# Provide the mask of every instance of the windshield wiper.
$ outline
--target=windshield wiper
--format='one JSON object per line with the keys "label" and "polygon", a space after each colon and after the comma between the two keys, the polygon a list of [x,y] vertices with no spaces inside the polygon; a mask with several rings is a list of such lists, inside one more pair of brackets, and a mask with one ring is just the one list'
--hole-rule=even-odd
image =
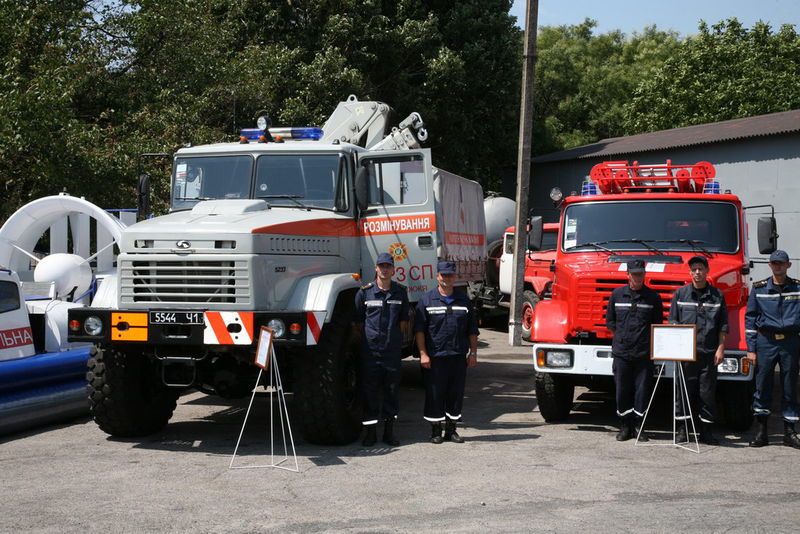
{"label": "windshield wiper", "polygon": [[693,251],[699,251],[709,257],[713,257],[713,253],[701,245],[701,244],[706,242],[701,240],[687,239],[683,239],[667,240],[658,240],[659,242],[688,244],[692,247]]}
{"label": "windshield wiper", "polygon": [[649,243],[649,241],[659,241],[657,240],[646,240],[635,238],[626,239],[610,240],[605,243],[633,243],[640,244],[650,250],[659,254],[665,254],[661,250]]}
{"label": "windshield wiper", "polygon": [[587,246],[592,246],[596,248],[607,252],[613,255],[615,255],[618,253],[601,245],[611,242],[609,241],[599,241],[597,242],[587,242],[575,245],[576,246],[569,247],[568,251],[569,250],[576,248]]}
{"label": "windshield wiper", "polygon": [[299,206],[307,211],[311,211],[311,208],[305,205],[296,199],[305,197],[301,195],[260,195],[255,198],[262,199],[288,199],[294,202]]}
{"label": "windshield wiper", "polygon": [[217,198],[209,197],[177,197],[173,200],[185,201],[200,200],[198,201],[218,200]]}

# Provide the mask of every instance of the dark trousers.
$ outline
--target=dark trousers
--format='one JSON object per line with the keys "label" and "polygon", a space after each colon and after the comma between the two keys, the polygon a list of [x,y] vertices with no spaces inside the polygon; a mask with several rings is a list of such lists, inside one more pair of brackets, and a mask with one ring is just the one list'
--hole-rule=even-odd
{"label": "dark trousers", "polygon": [[769,415],[771,410],[774,372],[775,366],[779,364],[782,387],[782,396],[781,409],[784,420],[791,422],[798,421],[799,412],[796,394],[798,375],[800,369],[798,363],[800,359],[800,336],[791,336],[781,340],[776,340],[759,333],[756,342],[757,361],[754,400],[753,407],[755,415]]}
{"label": "dark trousers", "polygon": [[613,357],[612,367],[616,389],[616,395],[617,415],[624,419],[633,418],[643,418],[651,391],[652,376],[654,367],[649,359],[642,358],[629,360],[617,357]]}
{"label": "dark trousers", "polygon": [[398,393],[401,376],[400,365],[400,359],[382,360],[369,355],[364,355],[362,367],[362,385],[364,401],[364,409],[362,421],[364,425],[376,424],[380,415],[382,419],[393,419],[397,417],[399,408]]}
{"label": "dark trousers", "polygon": [[460,420],[465,386],[467,363],[465,354],[457,356],[439,356],[431,358],[431,367],[427,370],[423,369],[426,393],[425,399],[424,418],[431,422],[442,422],[446,417],[452,420]]}
{"label": "dark trousers", "polygon": [[[715,422],[716,404],[716,397],[717,367],[714,363],[714,354],[698,354],[695,362],[685,362],[681,363],[691,406],[691,410],[695,418],[699,417],[702,422],[711,423]],[[688,418],[688,413],[683,392],[676,390],[676,397],[675,414],[677,418]],[[676,379],[675,385],[676,389],[678,382]]]}

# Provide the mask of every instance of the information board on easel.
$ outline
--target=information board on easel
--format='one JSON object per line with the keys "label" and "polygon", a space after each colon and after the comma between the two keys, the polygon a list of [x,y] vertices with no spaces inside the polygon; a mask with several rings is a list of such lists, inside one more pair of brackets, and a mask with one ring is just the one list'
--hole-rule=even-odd
{"label": "information board on easel", "polygon": [[[696,325],[670,324],[653,324],[651,328],[651,360],[658,362],[665,362],[660,366],[657,379],[652,392],[635,444],[641,446],[675,446],[699,453],[699,445],[695,439],[696,450],[676,441],[677,432],[675,410],[677,396],[680,395],[687,407],[692,428],[692,435],[696,435],[686,383],[681,362],[696,361]],[[639,443],[639,437],[644,429],[646,420],[660,381],[664,373],[665,364],[673,361],[673,438],[672,443]]]}
{"label": "information board on easel", "polygon": [[[260,333],[255,356],[253,363],[260,368],[256,381],[253,387],[251,399],[245,417],[229,466],[232,469],[261,468],[278,468],[298,472],[299,469],[284,392],[273,345],[274,332],[267,327],[262,327]],[[266,387],[269,393],[269,431],[270,463],[258,465],[234,466],[235,460],[262,376],[264,372],[269,373],[268,383]],[[275,397],[277,397],[278,413],[278,423],[281,431],[280,436],[283,446],[283,456],[276,462],[274,424],[273,415],[274,411],[273,406]],[[289,458],[289,444],[292,452],[291,458],[294,462],[294,467],[283,465]]]}

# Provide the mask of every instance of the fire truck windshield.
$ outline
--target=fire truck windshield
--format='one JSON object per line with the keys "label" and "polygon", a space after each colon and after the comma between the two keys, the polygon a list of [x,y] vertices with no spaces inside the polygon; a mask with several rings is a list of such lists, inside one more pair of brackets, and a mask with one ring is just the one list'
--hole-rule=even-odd
{"label": "fire truck windshield", "polygon": [[687,251],[734,253],[739,249],[738,213],[735,205],[723,202],[685,201],[653,201],[594,202],[575,204],[568,207],[564,216],[564,227],[562,249],[565,253],[600,249],[618,251],[648,251],[652,252]]}

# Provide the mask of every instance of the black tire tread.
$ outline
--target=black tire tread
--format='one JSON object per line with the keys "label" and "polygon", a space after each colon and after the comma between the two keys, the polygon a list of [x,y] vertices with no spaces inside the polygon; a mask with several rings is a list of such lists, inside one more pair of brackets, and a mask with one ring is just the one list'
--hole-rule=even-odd
{"label": "black tire tread", "polygon": [[553,422],[565,420],[568,417],[572,407],[574,394],[574,384],[570,383],[562,377],[549,373],[536,373],[535,388],[539,411],[546,422]]}

